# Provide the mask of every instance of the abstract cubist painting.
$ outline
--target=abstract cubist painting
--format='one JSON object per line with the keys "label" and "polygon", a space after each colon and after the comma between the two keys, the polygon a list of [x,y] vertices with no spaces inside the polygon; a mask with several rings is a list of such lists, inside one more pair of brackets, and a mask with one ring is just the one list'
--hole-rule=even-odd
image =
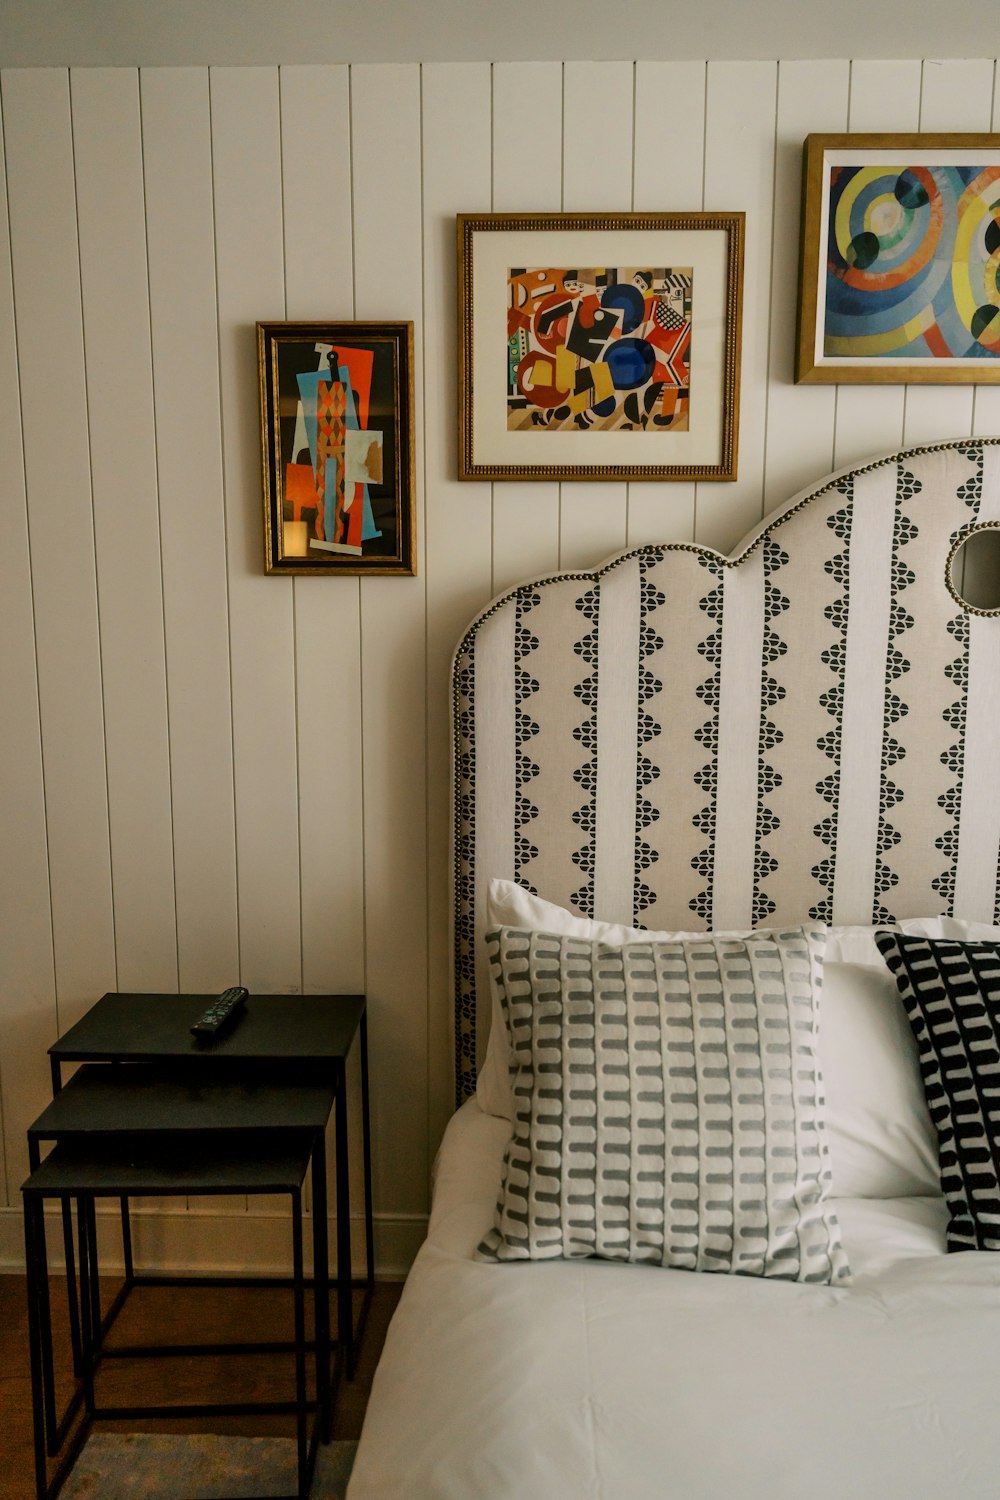
{"label": "abstract cubist painting", "polygon": [[693,275],[691,267],[657,268],[625,267],[571,268],[519,266],[508,270],[506,378],[508,431],[686,431],[689,421]]}
{"label": "abstract cubist painting", "polygon": [[909,165],[902,159],[892,164],[836,165],[830,169],[822,352],[825,356],[899,361],[971,359],[988,362],[1000,359],[1000,165]]}
{"label": "abstract cubist painting", "polygon": [[339,325],[259,324],[268,571],[412,571],[411,380],[412,324]]}
{"label": "abstract cubist painting", "polygon": [[[393,525],[392,495],[384,496],[383,479],[387,446],[392,449],[391,400],[372,400],[376,361],[373,349],[324,344],[292,345],[284,344],[279,355],[281,429],[284,484],[282,521],[305,524],[301,536],[310,552],[362,556],[363,544],[381,539],[383,524]],[[381,512],[376,519],[374,494]],[[386,498],[390,504],[388,515],[383,508]]]}

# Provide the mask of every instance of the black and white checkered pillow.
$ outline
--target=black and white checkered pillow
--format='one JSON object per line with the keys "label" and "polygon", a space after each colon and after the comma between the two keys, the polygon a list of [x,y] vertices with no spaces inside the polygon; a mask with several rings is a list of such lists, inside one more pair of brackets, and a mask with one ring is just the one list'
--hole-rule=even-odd
{"label": "black and white checkered pillow", "polygon": [[878,946],[893,975],[917,1042],[927,1102],[938,1134],[942,1188],[949,1207],[948,1250],[1000,1250],[1000,943],[960,942],[882,932],[877,935]]}

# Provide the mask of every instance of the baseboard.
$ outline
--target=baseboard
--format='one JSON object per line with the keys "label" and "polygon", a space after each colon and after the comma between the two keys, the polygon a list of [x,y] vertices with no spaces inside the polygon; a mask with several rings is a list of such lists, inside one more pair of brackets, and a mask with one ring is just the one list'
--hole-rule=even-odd
{"label": "baseboard", "polygon": [[[286,1212],[234,1211],[147,1208],[140,1205],[132,1213],[134,1258],[138,1269],[165,1274],[288,1274],[291,1265],[290,1220]],[[426,1233],[427,1219],[424,1215],[376,1215],[374,1220],[375,1272],[383,1280],[403,1279]],[[22,1273],[25,1265],[22,1214],[15,1208],[0,1208],[0,1273]],[[98,1208],[99,1251],[102,1270],[120,1271],[123,1265],[118,1211],[116,1206]],[[54,1269],[62,1267],[62,1236],[57,1226],[59,1210],[46,1210],[50,1263]],[[356,1275],[364,1264],[364,1220],[351,1217],[352,1269]],[[331,1218],[329,1236],[332,1275],[336,1253],[336,1222]],[[303,1241],[308,1256],[312,1234],[307,1225]]]}

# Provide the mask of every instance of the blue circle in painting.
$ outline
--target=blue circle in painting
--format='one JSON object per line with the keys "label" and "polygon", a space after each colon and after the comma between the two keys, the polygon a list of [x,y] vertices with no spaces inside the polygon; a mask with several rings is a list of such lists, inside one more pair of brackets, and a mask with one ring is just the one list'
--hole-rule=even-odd
{"label": "blue circle in painting", "polygon": [[643,385],[649,380],[655,366],[655,352],[647,340],[626,338],[611,342],[606,349],[604,357],[609,367],[615,389],[634,389]]}
{"label": "blue circle in painting", "polygon": [[641,325],[644,318],[645,304],[643,296],[635,286],[624,283],[616,283],[607,288],[601,299],[601,306],[611,310],[619,310],[623,313],[622,332],[628,334]]}

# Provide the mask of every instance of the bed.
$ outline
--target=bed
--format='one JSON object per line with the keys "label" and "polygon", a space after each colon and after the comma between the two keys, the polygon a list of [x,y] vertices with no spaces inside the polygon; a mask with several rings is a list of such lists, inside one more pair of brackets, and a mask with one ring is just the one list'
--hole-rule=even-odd
{"label": "bed", "polygon": [[534,580],[494,600],[463,636],[454,661],[454,881],[456,1109],[437,1158],[430,1228],[404,1289],[375,1378],[348,1500],[827,1500],[995,1500],[1000,1491],[1000,1049],[1000,776],[1000,617],[963,601],[962,542],[1000,523],[1000,440],[967,440],[889,455],[825,478],[770,516],[729,558],[686,544],[641,547],[593,569]]}

